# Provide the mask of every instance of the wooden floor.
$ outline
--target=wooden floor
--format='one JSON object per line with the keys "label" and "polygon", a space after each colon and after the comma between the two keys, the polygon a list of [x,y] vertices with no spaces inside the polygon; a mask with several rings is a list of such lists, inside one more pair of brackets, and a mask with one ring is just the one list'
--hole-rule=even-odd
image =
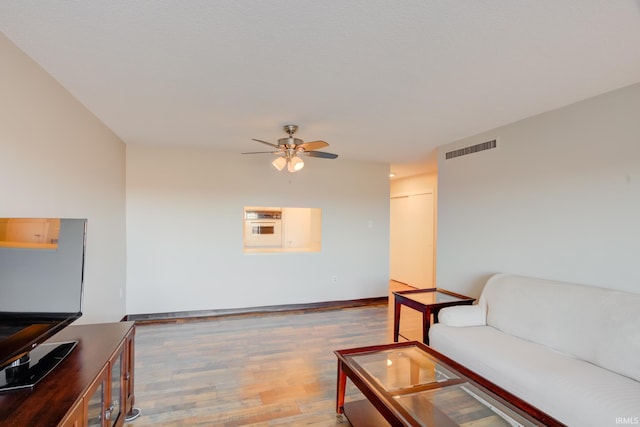
{"label": "wooden floor", "polygon": [[[136,356],[135,387],[136,405],[143,413],[138,419],[126,425],[131,427],[152,426],[350,426],[347,420],[335,415],[336,379],[336,359],[333,350],[392,342],[393,317],[392,308],[384,305],[344,309],[231,317],[206,320],[138,325],[136,333]],[[410,340],[421,337],[420,314],[410,309],[404,309],[401,321],[401,334]],[[359,391],[349,383],[347,391],[347,402],[358,397]],[[405,285],[391,282],[389,290],[408,289]]]}

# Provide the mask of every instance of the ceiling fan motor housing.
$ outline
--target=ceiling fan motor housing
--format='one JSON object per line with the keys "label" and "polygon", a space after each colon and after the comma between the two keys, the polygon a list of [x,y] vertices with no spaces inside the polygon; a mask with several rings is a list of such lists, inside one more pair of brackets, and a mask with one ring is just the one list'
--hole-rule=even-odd
{"label": "ceiling fan motor housing", "polygon": [[278,139],[278,144],[279,146],[283,146],[287,148],[294,148],[294,146],[298,145],[303,143],[303,140],[289,136],[291,137],[286,138],[282,138]]}

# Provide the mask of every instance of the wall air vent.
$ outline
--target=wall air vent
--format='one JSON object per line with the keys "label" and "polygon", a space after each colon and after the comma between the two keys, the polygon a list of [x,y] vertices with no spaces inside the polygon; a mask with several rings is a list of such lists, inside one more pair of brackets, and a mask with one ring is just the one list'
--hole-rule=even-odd
{"label": "wall air vent", "polygon": [[486,150],[493,149],[497,148],[497,139],[493,139],[493,140],[455,150],[446,153],[445,158],[447,160],[462,156],[467,155]]}

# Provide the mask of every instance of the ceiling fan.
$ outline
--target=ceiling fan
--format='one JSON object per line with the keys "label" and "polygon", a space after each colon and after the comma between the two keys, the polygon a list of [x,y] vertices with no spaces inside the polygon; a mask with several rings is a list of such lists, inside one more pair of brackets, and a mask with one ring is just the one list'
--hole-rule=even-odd
{"label": "ceiling fan", "polygon": [[241,154],[277,154],[278,156],[271,164],[280,172],[286,165],[289,172],[296,172],[300,170],[304,167],[304,162],[301,156],[315,157],[329,159],[335,159],[339,155],[320,151],[315,151],[330,145],[324,141],[319,140],[305,143],[303,140],[293,137],[294,133],[299,129],[297,125],[290,124],[283,126],[283,130],[288,133],[288,137],[278,139],[278,144],[274,144],[269,142],[258,139],[251,140],[267,145],[276,149],[271,151],[247,152]]}

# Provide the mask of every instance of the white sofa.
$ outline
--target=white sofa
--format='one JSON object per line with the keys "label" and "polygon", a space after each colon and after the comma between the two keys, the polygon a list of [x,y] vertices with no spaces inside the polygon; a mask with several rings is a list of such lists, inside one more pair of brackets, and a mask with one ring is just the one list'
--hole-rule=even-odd
{"label": "white sofa", "polygon": [[626,293],[607,289],[505,274],[496,274],[487,281],[477,305],[449,307],[440,311],[438,324],[432,325],[429,334],[430,346],[528,402],[569,426],[612,426],[640,424],[640,294]]}

